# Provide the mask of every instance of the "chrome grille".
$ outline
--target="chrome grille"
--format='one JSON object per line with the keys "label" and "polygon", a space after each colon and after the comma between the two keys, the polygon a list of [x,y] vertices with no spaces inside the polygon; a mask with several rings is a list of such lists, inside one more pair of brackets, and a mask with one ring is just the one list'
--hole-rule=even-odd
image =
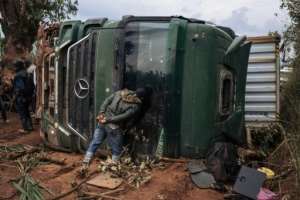
{"label": "chrome grille", "polygon": [[76,43],[71,46],[68,50],[68,55],[67,84],[68,88],[67,89],[68,94],[67,97],[67,122],[73,131],[76,131],[85,137],[89,138],[94,128],[94,77],[95,73],[96,39],[97,33],[93,32]]}

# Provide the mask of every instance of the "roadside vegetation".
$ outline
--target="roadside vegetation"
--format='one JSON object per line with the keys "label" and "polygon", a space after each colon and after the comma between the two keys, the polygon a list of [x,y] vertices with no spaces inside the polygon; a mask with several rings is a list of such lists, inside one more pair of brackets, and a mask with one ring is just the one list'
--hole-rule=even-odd
{"label": "roadside vegetation", "polygon": [[1,25],[5,38],[3,42],[4,50],[4,54],[2,60],[9,64],[14,59],[18,57],[27,57],[32,48],[32,45],[36,39],[37,33],[40,25],[46,26],[50,23],[60,22],[69,18],[70,15],[75,15],[77,12],[78,0],[41,0],[13,0],[15,1],[7,0],[2,0],[0,3],[0,11],[1,15],[0,20]]}
{"label": "roadside vegetation", "polygon": [[293,57],[289,60],[289,64],[293,69],[293,73],[291,73],[288,80],[286,84],[282,86],[281,101],[281,118],[284,126],[286,130],[286,137],[288,138],[291,154],[292,152],[293,161],[297,168],[297,177],[298,181],[296,183],[299,188],[300,172],[300,4],[298,0],[282,0],[282,8],[287,10],[291,19],[291,23],[287,28],[284,34],[284,45],[286,49],[292,46],[294,53]]}

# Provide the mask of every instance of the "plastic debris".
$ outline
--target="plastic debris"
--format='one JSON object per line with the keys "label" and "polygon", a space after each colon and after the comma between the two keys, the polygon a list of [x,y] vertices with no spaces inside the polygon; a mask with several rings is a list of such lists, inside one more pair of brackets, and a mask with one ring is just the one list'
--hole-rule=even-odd
{"label": "plastic debris", "polygon": [[198,173],[207,169],[207,168],[202,160],[193,160],[189,162],[187,166],[188,169],[191,174]]}
{"label": "plastic debris", "polygon": [[241,194],[252,199],[256,199],[256,198],[260,191],[260,189],[266,178],[266,176],[265,174],[260,172],[255,169],[244,166],[242,166],[235,183],[233,189],[234,192]]}
{"label": "plastic debris", "polygon": [[216,182],[212,174],[208,172],[204,171],[202,171],[198,173],[191,174],[191,178],[194,184],[196,184],[199,188],[204,189],[210,188],[214,188],[214,186],[216,183]]}
{"label": "plastic debris", "polygon": [[264,188],[261,188],[259,194],[257,196],[257,200],[275,200],[277,197],[277,195],[273,192],[268,189]]}
{"label": "plastic debris", "polygon": [[267,179],[270,179],[274,177],[275,176],[275,172],[270,169],[265,167],[262,167],[257,169],[258,171],[263,173],[266,174]]}

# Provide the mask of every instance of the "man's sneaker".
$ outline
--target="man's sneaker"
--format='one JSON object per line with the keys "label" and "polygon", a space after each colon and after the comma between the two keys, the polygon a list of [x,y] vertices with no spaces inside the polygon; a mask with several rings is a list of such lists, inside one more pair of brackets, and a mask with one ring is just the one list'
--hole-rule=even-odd
{"label": "man's sneaker", "polygon": [[89,165],[89,163],[87,163],[83,162],[80,168],[79,173],[79,174],[81,177],[85,177],[88,171]]}
{"label": "man's sneaker", "polygon": [[19,134],[20,133],[22,133],[26,130],[22,129],[18,129]]}
{"label": "man's sneaker", "polygon": [[33,128],[29,128],[25,130],[28,132],[30,132],[34,130]]}
{"label": "man's sneaker", "polygon": [[24,134],[28,133],[28,131],[23,129],[18,129],[18,132],[22,134]]}
{"label": "man's sneaker", "polygon": [[89,165],[89,164],[91,160],[92,159],[88,156],[86,154],[82,162],[83,163],[84,163],[88,165]]}

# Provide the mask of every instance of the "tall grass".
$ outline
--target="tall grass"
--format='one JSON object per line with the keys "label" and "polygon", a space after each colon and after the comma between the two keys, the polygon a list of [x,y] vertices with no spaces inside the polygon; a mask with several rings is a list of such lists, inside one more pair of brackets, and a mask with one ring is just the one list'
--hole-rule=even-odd
{"label": "tall grass", "polygon": [[289,76],[287,83],[283,84],[281,90],[281,114],[280,116],[286,131],[286,136],[289,140],[289,145],[292,156],[292,160],[295,166],[298,182],[298,186],[299,188],[300,172],[300,68],[300,57],[297,57],[291,64],[294,70]]}

